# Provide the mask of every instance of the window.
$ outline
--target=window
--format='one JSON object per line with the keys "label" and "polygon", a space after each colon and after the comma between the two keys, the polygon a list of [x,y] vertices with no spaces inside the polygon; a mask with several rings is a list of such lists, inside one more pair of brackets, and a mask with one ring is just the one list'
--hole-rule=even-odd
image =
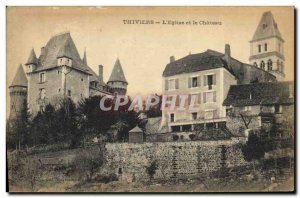
{"label": "window", "polygon": [[193,77],[192,80],[192,87],[198,87],[198,81],[197,77]]}
{"label": "window", "polygon": [[58,76],[60,73],[59,69],[57,72]]}
{"label": "window", "polygon": [[68,97],[71,97],[71,90],[68,90]]}
{"label": "window", "polygon": [[245,111],[251,111],[251,106],[245,106]]}
{"label": "window", "polygon": [[274,107],[275,114],[276,113],[281,113],[281,110],[280,105],[276,104]]}
{"label": "window", "polygon": [[174,122],[175,118],[174,120],[174,113],[171,113],[170,116],[170,122]]}
{"label": "window", "polygon": [[258,51],[260,54],[261,50],[261,45],[258,45]]}
{"label": "window", "polygon": [[46,91],[45,88],[43,88],[39,90],[40,99],[45,99],[46,95]]}
{"label": "window", "polygon": [[39,78],[40,83],[42,83],[46,81],[46,78],[45,73],[40,73]]}
{"label": "window", "polygon": [[58,93],[62,92],[61,91],[61,88],[58,88]]}
{"label": "window", "polygon": [[216,85],[216,75],[214,74],[212,75],[206,75],[206,78],[204,84],[205,86],[208,85],[208,89],[211,90],[212,89],[212,85]]}
{"label": "window", "polygon": [[174,90],[179,88],[179,83],[178,79],[168,79],[170,80],[166,80],[166,90],[170,89],[168,90]]}
{"label": "window", "polygon": [[190,100],[189,103],[190,105],[192,102],[193,99],[195,101],[192,103],[196,104],[200,104],[201,102],[201,93],[197,94],[191,94]]}
{"label": "window", "polygon": [[232,108],[226,108],[226,116],[231,116],[232,114]]}
{"label": "window", "polygon": [[270,58],[267,63],[268,69],[268,71],[272,71],[272,60]]}
{"label": "window", "polygon": [[197,119],[197,112],[193,112],[192,115],[192,119],[195,120]]}
{"label": "window", "polygon": [[283,73],[284,71],[284,67],[283,62],[281,62],[280,67],[282,69],[279,71]]}
{"label": "window", "polygon": [[216,92],[214,91],[210,91],[212,92],[204,92],[203,95],[203,103],[209,103],[216,102]]}
{"label": "window", "polygon": [[263,29],[267,28],[267,24],[265,22],[263,25]]}
{"label": "window", "polygon": [[83,81],[83,78],[81,78],[81,81]]}
{"label": "window", "polygon": [[256,66],[258,66],[256,62],[254,62],[254,66],[258,67]]}
{"label": "window", "polygon": [[264,44],[265,51],[267,51],[267,43]]}
{"label": "window", "polygon": [[261,61],[260,65],[261,69],[265,70],[265,62],[263,61]]}

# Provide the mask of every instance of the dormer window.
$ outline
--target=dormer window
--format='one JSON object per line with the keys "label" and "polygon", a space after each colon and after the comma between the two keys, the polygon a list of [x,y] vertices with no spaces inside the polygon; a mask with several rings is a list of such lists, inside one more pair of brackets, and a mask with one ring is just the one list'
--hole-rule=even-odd
{"label": "dormer window", "polygon": [[267,24],[263,24],[263,29],[267,28]]}

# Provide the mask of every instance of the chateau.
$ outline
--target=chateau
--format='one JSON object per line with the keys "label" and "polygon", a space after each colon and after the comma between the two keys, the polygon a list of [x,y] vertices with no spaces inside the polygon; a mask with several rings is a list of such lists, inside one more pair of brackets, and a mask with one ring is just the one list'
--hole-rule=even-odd
{"label": "chateau", "polygon": [[28,60],[25,64],[25,72],[22,65],[20,65],[13,81],[9,87],[11,108],[10,118],[12,119],[16,117],[23,108],[26,101],[29,109],[33,114],[43,109],[48,104],[58,105],[61,100],[66,97],[70,98],[76,103],[85,98],[96,95],[111,95],[120,94],[125,95],[127,90],[128,83],[126,79],[119,59],[117,59],[114,66],[110,78],[106,84],[103,80],[103,65],[98,66],[99,70],[97,75],[89,66],[87,60],[86,51],[81,59],[70,33],[64,33],[52,37],[45,46],[41,48],[40,56],[38,58],[33,48],[29,56]]}
{"label": "chateau", "polygon": [[[250,43],[250,63],[244,63],[232,57],[231,52],[230,45],[226,43],[224,53],[208,49],[207,51],[197,54],[190,54],[176,61],[174,56],[170,56],[170,61],[166,66],[163,73],[163,95],[167,95],[170,101],[176,96],[176,107],[180,104],[178,95],[188,95],[188,102],[184,105],[187,107],[192,104],[195,108],[191,111],[189,108],[179,109],[171,109],[167,107],[162,111],[162,122],[160,128],[167,127],[169,132],[191,132],[196,130],[213,130],[218,129],[226,133],[227,129],[226,123],[228,118],[226,110],[232,107],[230,103],[223,104],[224,100],[228,97],[227,95],[232,86],[239,86],[247,84],[251,84],[264,85],[260,83],[276,83],[272,86],[266,86],[274,89],[283,86],[275,82],[284,80],[284,58],[283,47],[284,41],[280,33],[277,25],[271,12],[265,12],[262,17]],[[243,93],[243,89],[239,88],[239,92]],[[259,103],[253,103],[253,105],[259,105]],[[289,88],[287,83],[284,87]]]}

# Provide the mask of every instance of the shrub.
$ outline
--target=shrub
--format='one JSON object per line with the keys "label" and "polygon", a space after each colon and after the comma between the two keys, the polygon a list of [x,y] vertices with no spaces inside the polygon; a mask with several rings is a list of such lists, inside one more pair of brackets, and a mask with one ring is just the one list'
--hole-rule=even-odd
{"label": "shrub", "polygon": [[178,135],[173,135],[173,140],[176,141],[180,138],[179,137]]}
{"label": "shrub", "polygon": [[195,134],[190,134],[189,136],[190,140],[195,140],[196,136]]}
{"label": "shrub", "polygon": [[150,180],[152,180],[154,175],[155,174],[158,167],[158,165],[157,160],[155,160],[151,162],[150,166],[146,168],[146,170],[149,176]]}

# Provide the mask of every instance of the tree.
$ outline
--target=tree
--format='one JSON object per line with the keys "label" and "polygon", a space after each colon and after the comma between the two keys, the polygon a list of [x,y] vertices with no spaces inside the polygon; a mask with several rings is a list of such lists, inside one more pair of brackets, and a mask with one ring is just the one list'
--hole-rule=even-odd
{"label": "tree", "polygon": [[265,152],[264,147],[262,143],[257,135],[253,133],[250,133],[248,137],[248,140],[245,145],[242,146],[242,152],[245,160],[249,162],[251,162],[252,160],[253,170],[255,173],[255,163],[258,159],[259,160],[264,157]]}

